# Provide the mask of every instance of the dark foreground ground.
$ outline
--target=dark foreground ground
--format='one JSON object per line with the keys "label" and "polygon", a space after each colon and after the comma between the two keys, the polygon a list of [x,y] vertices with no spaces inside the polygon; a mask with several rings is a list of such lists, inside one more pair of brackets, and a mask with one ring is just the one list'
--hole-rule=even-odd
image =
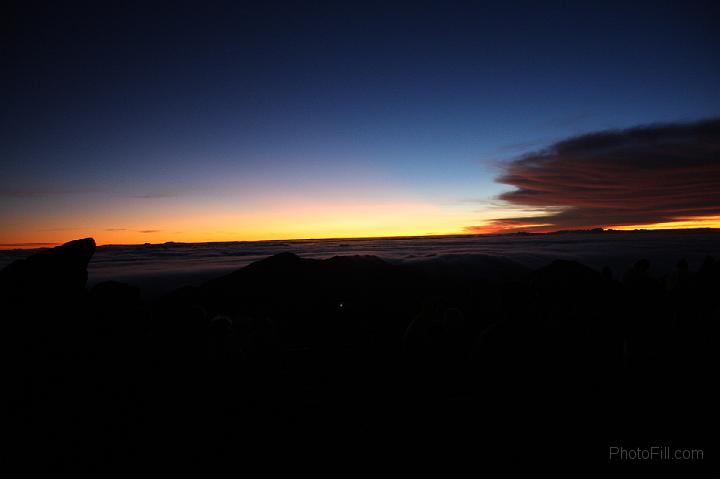
{"label": "dark foreground ground", "polygon": [[[304,259],[287,252],[274,255],[197,287],[183,288],[157,298],[145,299],[137,288],[118,282],[102,282],[87,290],[87,265],[96,248],[93,239],[75,241],[15,262],[0,271],[7,393],[10,403],[7,456],[27,469],[104,471],[156,466],[165,471],[221,468],[241,476],[257,466],[304,476],[324,470],[342,476],[360,470],[376,475],[402,474],[492,476],[498,469],[508,475],[518,468],[585,475],[711,477],[718,465],[717,374],[720,321],[720,262],[710,257],[692,271],[683,260],[663,278],[650,275],[650,264],[641,258],[626,271],[596,270],[574,261],[558,260],[533,270],[504,263],[482,265],[495,268],[492,277],[472,274],[472,266],[452,269],[389,263],[372,256],[340,256],[328,259]],[[681,450],[702,450],[703,459],[677,460],[656,455],[647,460],[627,458],[628,450],[655,448],[656,454]],[[626,449],[626,459],[610,458],[611,446]]]}

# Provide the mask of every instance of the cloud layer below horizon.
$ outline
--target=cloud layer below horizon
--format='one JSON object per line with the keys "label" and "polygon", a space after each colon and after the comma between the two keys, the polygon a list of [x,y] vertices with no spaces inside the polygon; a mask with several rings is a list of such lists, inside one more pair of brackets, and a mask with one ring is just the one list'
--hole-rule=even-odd
{"label": "cloud layer below horizon", "polygon": [[513,186],[514,190],[502,194],[498,197],[507,206],[536,211],[539,215],[498,218],[483,226],[471,226],[466,230],[476,232],[524,230],[545,231],[564,229],[627,227],[720,226],[720,118],[697,122],[655,125],[585,134],[558,142],[543,150],[526,154],[507,163],[497,182]]}

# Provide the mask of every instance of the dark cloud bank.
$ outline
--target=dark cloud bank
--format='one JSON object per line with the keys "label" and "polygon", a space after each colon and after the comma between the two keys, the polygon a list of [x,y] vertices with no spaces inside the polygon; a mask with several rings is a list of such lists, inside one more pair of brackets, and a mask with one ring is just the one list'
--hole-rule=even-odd
{"label": "dark cloud bank", "polygon": [[[561,141],[544,150],[525,155],[508,163],[497,182],[513,186],[515,190],[502,194],[499,199],[511,205],[543,210],[548,215],[540,217],[499,218],[491,225],[499,229],[527,229],[523,225],[544,223],[549,225],[538,229],[548,230],[649,224],[702,216],[720,215],[720,118],[691,123],[656,125],[588,134]],[[468,227],[472,231],[487,227]]]}

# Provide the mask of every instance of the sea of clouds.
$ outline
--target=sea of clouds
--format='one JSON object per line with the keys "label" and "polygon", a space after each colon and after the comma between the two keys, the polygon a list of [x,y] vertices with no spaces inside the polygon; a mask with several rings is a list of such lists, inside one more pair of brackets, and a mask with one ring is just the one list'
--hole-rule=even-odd
{"label": "sea of clouds", "polygon": [[[650,259],[653,274],[665,275],[683,258],[687,259],[691,269],[696,269],[708,254],[720,259],[720,231],[708,230],[677,231],[580,232],[530,235],[468,235],[432,237],[344,239],[207,243],[174,243],[139,245],[100,245],[89,265],[89,284],[112,280],[128,282],[156,292],[167,291],[183,285],[193,285],[238,269],[250,263],[281,252],[292,252],[302,257],[323,259],[338,255],[374,255],[393,263],[423,263],[435,267],[452,266],[455,271],[460,267],[481,270],[487,259],[500,260],[530,268],[542,267],[555,259],[577,260],[598,270],[608,265],[618,277],[634,262],[642,258]],[[30,254],[32,250],[0,251],[0,267]]]}

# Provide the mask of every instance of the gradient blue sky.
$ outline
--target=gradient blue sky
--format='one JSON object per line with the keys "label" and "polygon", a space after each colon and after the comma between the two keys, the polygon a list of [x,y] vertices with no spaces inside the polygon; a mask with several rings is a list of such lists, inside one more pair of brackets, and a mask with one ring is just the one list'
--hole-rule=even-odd
{"label": "gradient blue sky", "polygon": [[0,243],[59,242],[81,235],[94,235],[100,243],[181,240],[211,240],[450,233],[508,213],[493,198],[509,188],[495,183],[499,162],[578,133],[650,123],[688,121],[712,117],[720,113],[720,47],[716,2],[420,2],[363,2],[129,2],[49,3],[19,2],[10,8],[3,30],[4,69],[0,138]]}

